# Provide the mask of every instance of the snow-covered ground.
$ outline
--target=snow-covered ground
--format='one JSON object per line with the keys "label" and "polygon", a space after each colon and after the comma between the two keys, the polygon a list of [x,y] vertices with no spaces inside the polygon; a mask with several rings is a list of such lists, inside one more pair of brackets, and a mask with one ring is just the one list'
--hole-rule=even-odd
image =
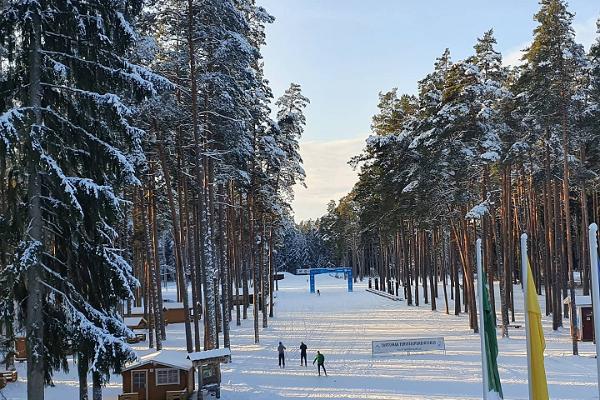
{"label": "snow-covered ground", "polygon": [[[356,284],[354,293],[347,293],[345,280],[323,275],[316,279],[321,296],[308,293],[307,276],[286,275],[277,294],[275,319],[269,319],[269,328],[261,332],[260,344],[254,345],[252,319],[244,320],[241,327],[232,326],[232,363],[224,366],[222,400],[267,400],[290,398],[395,400],[412,399],[481,399],[481,381],[479,336],[468,331],[467,316],[444,315],[443,298],[438,299],[438,307],[443,311],[431,312],[429,305],[408,308],[404,302],[395,302],[365,291],[365,284]],[[598,399],[594,350],[592,343],[580,343],[580,356],[572,356],[567,319],[563,331],[552,332],[549,319],[544,319],[546,341],[546,367],[551,399]],[[506,399],[527,399],[525,338],[523,329],[511,329],[511,339],[499,339],[499,369]],[[371,353],[371,340],[444,336],[448,353],[398,355],[372,358]],[[68,374],[58,373],[55,377],[56,387],[47,389],[46,398],[50,400],[78,399],[76,368]],[[168,338],[164,349],[185,351],[183,323],[168,326]],[[7,399],[26,399],[25,364],[18,364],[20,377],[18,383],[9,385],[3,392]],[[318,377],[315,368],[310,365],[317,349],[325,355],[329,377]],[[116,376],[104,391],[106,399],[115,399],[121,391],[121,378]],[[276,347],[280,340],[288,347],[286,369],[278,368]],[[309,368],[300,367],[298,347],[303,340],[309,348]],[[143,345],[135,347],[141,355],[149,351]],[[515,286],[515,298],[521,303],[520,289]],[[522,314],[517,312],[515,324],[522,324]]]}

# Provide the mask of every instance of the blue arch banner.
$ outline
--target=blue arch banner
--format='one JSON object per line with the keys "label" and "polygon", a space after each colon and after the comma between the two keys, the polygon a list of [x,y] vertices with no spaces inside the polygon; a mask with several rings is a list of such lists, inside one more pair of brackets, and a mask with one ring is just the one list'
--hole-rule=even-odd
{"label": "blue arch banner", "polygon": [[315,293],[315,275],[329,273],[343,273],[347,275],[348,292],[353,292],[353,285],[352,268],[312,268],[309,270],[310,276],[310,293]]}

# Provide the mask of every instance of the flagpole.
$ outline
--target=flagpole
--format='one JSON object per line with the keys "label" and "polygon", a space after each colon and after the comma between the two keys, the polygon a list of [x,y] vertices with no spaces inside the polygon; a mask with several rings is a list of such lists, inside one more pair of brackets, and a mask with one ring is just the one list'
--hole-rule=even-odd
{"label": "flagpole", "polygon": [[526,335],[527,357],[528,386],[529,398],[531,400],[533,399],[532,386],[532,372],[530,348],[530,341],[529,320],[527,304],[528,271],[529,267],[528,266],[527,243],[528,235],[524,232],[521,236],[521,253],[522,275],[522,282],[524,297],[524,307],[525,329]]}
{"label": "flagpole", "polygon": [[592,223],[589,227],[589,249],[590,255],[591,277],[592,302],[593,306],[594,326],[596,352],[597,370],[597,380],[598,390],[600,394],[600,318],[596,317],[600,315],[600,286],[598,266],[598,244],[597,239],[598,227],[596,223]]}
{"label": "flagpole", "polygon": [[477,277],[478,285],[479,305],[480,337],[481,347],[482,369],[483,399],[483,400],[487,400],[489,390],[488,381],[488,370],[486,353],[485,334],[485,324],[483,298],[483,283],[484,285],[482,262],[482,241],[479,237],[476,242]]}

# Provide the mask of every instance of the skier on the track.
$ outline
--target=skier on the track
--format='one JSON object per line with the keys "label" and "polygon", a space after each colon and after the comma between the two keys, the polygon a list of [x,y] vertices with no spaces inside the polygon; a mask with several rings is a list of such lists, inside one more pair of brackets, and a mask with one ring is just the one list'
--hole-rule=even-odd
{"label": "skier on the track", "polygon": [[327,375],[327,373],[324,365],[324,361],[325,357],[319,352],[321,351],[317,351],[317,354],[313,362],[313,365],[317,362],[319,376],[321,376],[321,375],[320,371],[322,367],[326,377]]}
{"label": "skier on the track", "polygon": [[283,342],[279,342],[278,351],[279,366],[282,368],[285,368],[285,353],[286,347],[281,343]]}
{"label": "skier on the track", "polygon": [[306,368],[307,366],[307,345],[302,342],[301,343],[300,347],[301,357],[301,367],[303,364]]}

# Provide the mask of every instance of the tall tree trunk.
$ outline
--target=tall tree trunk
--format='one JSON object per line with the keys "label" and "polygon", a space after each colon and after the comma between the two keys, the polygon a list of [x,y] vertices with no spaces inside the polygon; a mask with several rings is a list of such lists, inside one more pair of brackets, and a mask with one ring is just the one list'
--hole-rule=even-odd
{"label": "tall tree trunk", "polygon": [[563,166],[563,183],[562,188],[564,217],[565,221],[566,246],[568,273],[568,284],[570,299],[570,328],[572,339],[572,345],[573,355],[578,355],[578,334],[577,313],[575,292],[573,251],[571,227],[570,202],[569,175],[569,145],[567,127],[567,111],[565,105],[562,111]]}
{"label": "tall tree trunk", "polygon": [[272,221],[269,228],[269,280],[270,284],[269,297],[269,317],[273,319],[274,313],[274,290],[273,292],[275,273],[275,263],[274,242],[273,225]]}
{"label": "tall tree trunk", "polygon": [[89,374],[88,365],[88,361],[86,356],[81,353],[77,353],[77,363],[79,383],[79,400],[88,400],[89,396],[88,389],[88,372]]}
{"label": "tall tree trunk", "polygon": [[[157,285],[156,274],[155,272],[156,268],[152,254],[149,228],[149,224],[147,216],[147,211],[150,207],[150,198],[146,203],[144,193],[142,193],[141,198],[142,204],[141,208],[142,226],[144,238],[144,244],[146,261],[148,268],[148,281],[150,302],[152,305],[152,316],[156,333],[156,350],[162,350],[162,343],[159,326],[161,307],[158,298],[158,293],[161,289]],[[147,196],[150,196],[149,190]],[[153,177],[148,178],[153,180]]]}
{"label": "tall tree trunk", "polygon": [[[239,237],[240,243],[242,276],[243,308],[243,318],[245,321],[248,317],[249,297],[249,276],[248,269],[250,264],[250,260],[252,248],[249,239],[245,242],[244,231],[244,211],[243,196],[240,194],[239,213],[240,211],[239,228]],[[249,198],[247,198],[247,206],[248,202]],[[250,222],[248,222],[248,226],[250,226]]]}
{"label": "tall tree trunk", "polygon": [[241,326],[240,292],[239,292],[241,276],[241,253],[240,255],[241,245],[237,231],[238,229],[242,230],[242,226],[237,226],[237,219],[235,211],[236,210],[235,203],[235,193],[233,183],[230,183],[230,200],[233,207],[229,207],[229,215],[228,222],[230,226],[230,232],[229,239],[232,243],[231,248],[231,258],[234,264],[234,276],[235,294],[236,322],[236,326]]}
{"label": "tall tree trunk", "polygon": [[92,374],[93,388],[92,392],[93,396],[93,400],[102,400],[102,389],[101,376],[99,372],[93,370]]}
{"label": "tall tree trunk", "polygon": [[430,250],[429,253],[428,262],[430,266],[429,269],[430,290],[431,304],[431,310],[434,311],[437,309],[436,298],[436,286],[435,282],[436,270],[435,266],[437,265],[435,251],[437,245],[434,234],[432,231],[431,235],[431,239],[427,238],[428,233],[425,233],[425,237],[427,241],[427,246]]}
{"label": "tall tree trunk", "polygon": [[262,314],[262,327],[267,329],[268,323],[268,317],[267,306],[266,302],[268,298],[268,291],[270,290],[269,286],[270,282],[267,265],[267,261],[266,248],[267,244],[266,229],[266,218],[263,214],[262,219],[262,231],[260,245],[260,260],[261,282],[262,283],[261,288]]}
{"label": "tall tree trunk", "polygon": [[[34,265],[29,266],[26,273],[27,299],[26,333],[27,343],[27,395],[29,400],[44,400],[44,325],[43,304],[44,300],[43,271],[41,260],[37,260]],[[38,141],[43,122],[41,112],[41,62],[40,58],[41,44],[41,16],[34,11],[31,15],[32,21],[32,29],[29,77],[29,102],[34,111],[35,126],[31,128],[31,134],[36,136],[34,140]],[[42,248],[44,243],[41,198],[41,190],[42,184],[37,159],[31,159],[28,166],[28,214],[29,224],[27,234],[30,241],[35,242]]]}
{"label": "tall tree trunk", "polygon": [[259,294],[259,273],[257,264],[255,261],[255,247],[254,224],[253,195],[250,191],[248,202],[249,232],[249,263],[252,270],[253,292],[253,306],[254,328],[254,339],[255,343],[259,343],[259,326],[258,322]]}
{"label": "tall tree trunk", "polygon": [[[588,199],[586,191],[585,183],[582,183],[580,193],[581,213],[582,217],[581,232],[581,260],[580,264],[583,272],[583,277],[582,281],[583,285],[583,295],[590,295],[590,265],[587,256],[589,252],[587,236],[588,236],[589,217],[588,208]],[[580,161],[583,165],[586,161],[586,157],[585,146],[582,144],[580,151]]]}
{"label": "tall tree trunk", "polygon": [[153,178],[150,182],[149,198],[150,212],[150,223],[152,227],[152,247],[155,267],[154,271],[156,283],[156,288],[159,311],[159,320],[156,321],[160,332],[160,336],[162,340],[166,340],[166,333],[164,315],[162,311],[163,303],[160,266],[159,249],[157,221],[157,211],[156,198],[154,189]]}
{"label": "tall tree trunk", "polygon": [[511,242],[511,203],[510,199],[511,185],[510,181],[511,167],[509,163],[502,168],[503,173],[502,208],[502,227],[503,265],[504,269],[502,278],[503,296],[502,302],[503,306],[502,311],[503,336],[508,337],[509,313],[512,284],[512,272],[511,263],[512,265]]}
{"label": "tall tree trunk", "polygon": [[555,266],[554,274],[555,280],[554,295],[554,302],[555,306],[554,311],[556,315],[556,329],[563,326],[562,317],[564,293],[561,296],[564,278],[563,276],[564,254],[564,250],[563,243],[561,239],[562,231],[560,200],[558,185],[557,180],[553,180],[552,188],[553,192],[552,196],[553,202],[554,230],[554,241],[555,245],[554,268]]}
{"label": "tall tree trunk", "polygon": [[[161,167],[165,181],[166,190],[171,218],[172,228],[175,245],[175,257],[177,276],[179,280],[178,285],[184,295],[182,296],[183,306],[187,310],[189,306],[187,293],[186,290],[187,286],[186,281],[187,280],[183,266],[182,256],[181,233],[178,215],[176,209],[175,202],[172,191],[171,179],[163,143],[160,135],[160,131],[156,129],[158,137],[157,145]],[[193,351],[191,328],[190,324],[189,313],[186,313],[185,321],[186,345],[188,353]],[[198,310],[194,309],[195,313]]]}
{"label": "tall tree trunk", "polygon": [[445,305],[445,313],[449,316],[449,306],[447,288],[447,280],[449,260],[449,249],[450,245],[449,240],[449,233],[447,229],[443,228],[442,233],[442,238],[443,242],[442,244],[443,248],[442,253],[442,266],[441,277],[443,284],[443,289]]}
{"label": "tall tree trunk", "polygon": [[[193,325],[194,335],[194,346],[196,351],[200,351],[201,347],[200,326],[199,327],[201,312],[201,284],[199,263],[200,257],[197,253],[200,251],[199,240],[199,233],[197,227],[197,205],[194,194],[189,192],[187,182],[185,179],[184,184],[184,189],[183,208],[186,218],[182,220],[182,225],[184,222],[187,229],[182,229],[185,234],[187,246],[187,266],[186,270],[189,270],[192,293],[192,303],[193,317],[189,323]],[[192,211],[190,213],[190,206]]]}
{"label": "tall tree trunk", "polygon": [[219,183],[218,189],[220,200],[218,206],[219,232],[219,243],[221,263],[221,286],[222,308],[222,322],[224,347],[230,348],[230,329],[229,325],[230,317],[229,289],[230,269],[231,269],[230,264],[232,261],[227,256],[227,245],[225,239],[225,234],[226,226],[224,204],[226,201],[226,195],[223,183]]}

